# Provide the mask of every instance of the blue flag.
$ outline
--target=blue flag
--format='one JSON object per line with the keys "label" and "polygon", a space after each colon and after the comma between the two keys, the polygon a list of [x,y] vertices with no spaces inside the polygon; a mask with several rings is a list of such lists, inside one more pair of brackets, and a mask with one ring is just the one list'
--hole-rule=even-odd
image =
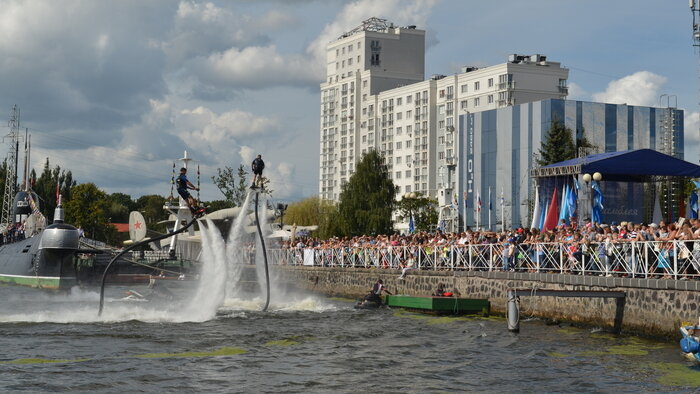
{"label": "blue flag", "polygon": [[592,181],[593,196],[592,217],[592,223],[603,223],[602,210],[604,209],[603,202],[604,201],[602,192],[601,191],[599,185],[597,181]]}
{"label": "blue flag", "polygon": [[697,191],[692,191],[690,198],[690,204],[689,202],[690,210],[690,218],[693,219],[697,219],[699,215],[698,214],[698,196],[696,192]]}
{"label": "blue flag", "polygon": [[413,215],[411,215],[409,219],[409,233],[413,234],[415,230],[414,223]]}

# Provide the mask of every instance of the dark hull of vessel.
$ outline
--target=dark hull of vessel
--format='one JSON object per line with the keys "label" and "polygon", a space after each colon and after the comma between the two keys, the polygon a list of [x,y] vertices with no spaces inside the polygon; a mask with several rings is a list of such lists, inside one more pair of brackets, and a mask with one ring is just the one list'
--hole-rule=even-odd
{"label": "dark hull of vessel", "polygon": [[33,237],[0,246],[0,283],[50,289],[68,289],[76,285],[74,250],[68,249],[39,249],[41,237],[45,234],[41,233]]}

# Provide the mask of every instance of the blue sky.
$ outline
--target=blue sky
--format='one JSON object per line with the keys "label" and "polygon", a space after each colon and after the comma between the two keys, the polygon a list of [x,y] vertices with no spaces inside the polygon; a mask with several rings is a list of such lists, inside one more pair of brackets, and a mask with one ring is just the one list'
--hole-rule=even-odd
{"label": "blue sky", "polygon": [[39,171],[45,158],[72,171],[78,182],[94,182],[108,192],[124,192],[136,197],[145,194],[169,194],[172,160],[181,156],[184,149],[200,162],[204,200],[222,198],[210,179],[218,167],[248,165],[255,154],[262,153],[277,199],[292,201],[318,193],[318,162],[319,84],[324,78],[325,44],[372,15],[403,25],[415,24],[427,31],[426,75],[457,73],[461,66],[502,64],[510,53],[542,53],[570,69],[570,99],[659,106],[661,94],[676,95],[678,107],[686,110],[686,160],[698,163],[698,106],[699,96],[698,56],[691,39],[691,14],[686,0],[590,1],[539,0],[519,1],[398,0],[178,1],[165,0],[104,2],[48,0],[44,1],[0,0],[0,114],[9,112],[14,103],[22,109],[22,125],[32,132],[33,164]]}

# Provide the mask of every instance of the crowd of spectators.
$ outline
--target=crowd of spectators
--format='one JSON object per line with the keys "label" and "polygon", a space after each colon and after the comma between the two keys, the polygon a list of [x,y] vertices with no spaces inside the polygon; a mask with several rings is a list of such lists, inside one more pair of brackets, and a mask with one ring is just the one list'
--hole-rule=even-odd
{"label": "crowd of spectators", "polygon": [[[620,252],[624,244],[636,241],[656,241],[652,267],[647,268],[647,273],[654,273],[665,277],[670,268],[672,257],[669,250],[682,246],[678,256],[685,265],[683,275],[697,275],[700,270],[700,245],[695,246],[694,240],[700,240],[700,220],[681,218],[678,222],[668,223],[662,221],[650,224],[626,222],[606,224],[596,224],[585,218],[582,226],[568,225],[564,220],[553,230],[542,231],[522,227],[503,232],[466,230],[460,233],[447,233],[439,231],[432,233],[423,232],[412,234],[401,234],[347,237],[335,237],[325,240],[311,237],[286,241],[282,244],[284,249],[311,249],[320,250],[329,249],[386,248],[419,246],[432,248],[456,246],[483,245],[498,245],[503,270],[514,270],[518,264],[517,251],[528,250],[533,259],[537,259],[536,253],[543,253],[537,244],[555,244],[564,249],[568,265],[573,267],[580,262],[583,254],[596,255],[597,271],[608,273],[619,268],[622,262],[615,262],[616,248]],[[628,249],[626,265],[628,270],[641,270],[637,267],[639,259],[630,261]]]}

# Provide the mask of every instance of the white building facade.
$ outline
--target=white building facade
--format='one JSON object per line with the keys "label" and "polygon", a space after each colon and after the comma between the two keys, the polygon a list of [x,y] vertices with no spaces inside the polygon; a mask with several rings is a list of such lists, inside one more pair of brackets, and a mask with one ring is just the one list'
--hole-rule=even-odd
{"label": "white building facade", "polygon": [[[464,67],[460,73],[448,76],[437,75],[425,80],[425,31],[412,26],[396,27],[384,20],[372,18],[327,45],[327,76],[321,87],[320,156],[319,196],[325,200],[338,201],[343,183],[349,179],[362,155],[371,149],[379,151],[385,159],[394,183],[398,188],[397,199],[406,193],[416,192],[438,198],[441,205],[449,204],[455,198],[457,187],[456,168],[458,164],[457,149],[459,143],[456,128],[460,115],[501,108],[539,100],[566,98],[568,69],[542,55],[511,55],[506,63],[483,68]],[[396,226],[401,231],[405,224]]]}

